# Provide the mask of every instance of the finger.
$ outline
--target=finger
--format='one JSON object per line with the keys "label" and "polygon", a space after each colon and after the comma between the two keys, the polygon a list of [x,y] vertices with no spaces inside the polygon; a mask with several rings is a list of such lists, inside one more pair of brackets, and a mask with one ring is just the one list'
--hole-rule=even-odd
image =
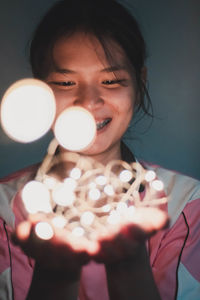
{"label": "finger", "polygon": [[143,207],[141,208],[137,208],[133,216],[132,223],[136,225],[148,234],[150,234],[164,228],[168,223],[168,217],[166,213],[158,208],[148,207]]}

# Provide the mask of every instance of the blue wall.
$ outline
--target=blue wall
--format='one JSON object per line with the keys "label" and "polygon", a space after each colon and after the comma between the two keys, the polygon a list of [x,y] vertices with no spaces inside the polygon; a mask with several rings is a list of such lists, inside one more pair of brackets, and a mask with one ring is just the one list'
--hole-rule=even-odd
{"label": "blue wall", "polygon": [[[127,141],[138,157],[184,173],[200,179],[200,165],[199,161],[200,145],[200,137],[199,133],[200,123],[199,119],[200,111],[200,87],[199,83],[200,55],[200,0],[129,0],[122,1],[133,11],[140,24],[147,42],[149,56],[147,60],[149,89],[153,104],[155,117],[151,126],[148,130],[151,120],[145,119],[132,128],[128,135]],[[35,26],[45,11],[56,0],[12,0],[12,4],[6,0],[1,0],[0,7],[0,30],[1,42],[0,63],[1,67],[0,74],[0,97],[10,84],[18,79],[31,76],[27,55],[27,43]],[[31,144],[27,145],[18,144],[10,141],[0,129],[0,177],[23,167],[39,161],[45,153],[49,140],[49,136]]]}

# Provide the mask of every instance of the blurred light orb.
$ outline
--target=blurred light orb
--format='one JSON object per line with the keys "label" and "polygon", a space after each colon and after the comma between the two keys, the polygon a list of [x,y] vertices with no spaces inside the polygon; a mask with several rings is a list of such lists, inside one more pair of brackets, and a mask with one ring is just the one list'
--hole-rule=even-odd
{"label": "blurred light orb", "polygon": [[52,190],[58,185],[58,181],[54,178],[49,176],[46,176],[43,182],[46,187],[51,190]]}
{"label": "blurred light orb", "polygon": [[71,178],[65,178],[64,181],[65,188],[70,189],[68,190],[74,191],[76,189],[77,185],[77,181],[75,179]]}
{"label": "blurred light orb", "polygon": [[77,237],[79,237],[83,236],[85,232],[83,228],[78,226],[79,227],[77,227],[72,230],[72,234]]}
{"label": "blurred light orb", "polygon": [[77,168],[73,168],[70,173],[70,177],[76,180],[80,179],[81,175],[82,174],[81,169],[80,169],[76,167]]}
{"label": "blurred light orb", "polygon": [[48,240],[52,238],[54,234],[53,230],[50,224],[46,222],[40,222],[36,224],[35,228],[35,232],[38,237],[44,240]]}
{"label": "blurred light orb", "polygon": [[123,182],[128,182],[132,179],[132,175],[133,176],[131,171],[127,170],[123,170],[123,172],[122,170],[119,176],[120,180]]}
{"label": "blurred light orb", "polygon": [[64,228],[67,223],[66,217],[65,219],[63,216],[57,216],[52,219],[52,223],[55,227],[60,228]]}
{"label": "blurred light orb", "polygon": [[51,212],[52,210],[50,202],[50,194],[48,188],[42,183],[38,181],[33,180],[33,181],[28,182],[24,187],[22,191],[22,199],[26,209],[29,213],[33,214],[38,212],[42,212],[47,213]]}
{"label": "blurred light orb", "polygon": [[102,212],[105,212],[106,213],[110,211],[111,209],[111,205],[109,204],[107,204],[102,207]]}
{"label": "blurred light orb", "polygon": [[147,171],[145,175],[145,180],[148,182],[153,181],[156,177],[156,173],[154,171],[150,170],[151,171]]}
{"label": "blurred light orb", "polygon": [[125,214],[127,211],[128,207],[126,203],[124,202],[119,202],[117,205],[117,209],[116,207],[117,212],[119,212],[121,214]]}
{"label": "blurred light orb", "polygon": [[61,146],[70,151],[82,151],[88,148],[93,142],[96,135],[96,123],[92,115],[85,109],[81,107],[75,106],[77,107],[70,107],[63,111],[58,117],[55,123],[54,130],[55,136]]}
{"label": "blurred light orb", "polygon": [[100,175],[96,177],[95,181],[97,184],[102,186],[106,184],[107,182],[107,178],[105,176],[101,175]]}
{"label": "blurred light orb", "polygon": [[109,217],[108,215],[107,221],[109,224],[114,225],[119,224],[121,220],[121,217],[119,212],[115,210],[113,210],[112,212],[111,210]]}
{"label": "blurred light orb", "polygon": [[59,205],[64,206],[64,207],[69,206],[73,204],[75,200],[75,195],[72,189],[68,187],[68,186],[64,184],[60,184],[54,191],[53,189],[52,195],[54,202]]}
{"label": "blurred light orb", "polygon": [[164,185],[162,181],[158,180],[155,180],[151,182],[151,186],[154,190],[158,191],[162,191],[164,189]]}
{"label": "blurred light orb", "polygon": [[89,190],[89,195],[88,195],[91,200],[96,201],[100,199],[101,195],[100,191],[98,190],[100,189],[94,188]]}
{"label": "blurred light orb", "polygon": [[83,213],[81,217],[81,221],[80,219],[82,225],[84,226],[85,225],[91,225],[93,222],[95,218],[95,216],[92,212],[88,211],[87,211]]}
{"label": "blurred light orb", "polygon": [[135,206],[132,205],[128,207],[126,214],[127,220],[128,218],[131,222],[133,220],[136,210]]}
{"label": "blurred light orb", "polygon": [[114,193],[114,189],[112,185],[110,184],[109,184],[105,186],[104,189],[104,193],[109,196],[113,196],[115,192]]}
{"label": "blurred light orb", "polygon": [[2,127],[6,134],[12,139],[18,142],[25,143],[31,142],[36,140],[43,136],[51,127],[54,120],[56,111],[56,107],[55,100],[53,92],[49,86],[45,83],[39,80],[35,79],[23,79],[16,82],[8,88],[3,97],[1,107],[1,121]]}

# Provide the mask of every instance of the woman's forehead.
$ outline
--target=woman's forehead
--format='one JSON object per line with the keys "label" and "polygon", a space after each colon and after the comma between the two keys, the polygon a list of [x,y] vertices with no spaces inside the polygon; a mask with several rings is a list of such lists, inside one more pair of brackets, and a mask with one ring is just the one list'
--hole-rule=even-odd
{"label": "woman's forehead", "polygon": [[125,54],[123,50],[116,42],[111,39],[105,38],[102,42],[93,34],[82,32],[77,32],[68,36],[64,36],[58,39],[55,44],[53,50],[53,57],[56,63],[60,63],[65,61],[69,61],[75,58],[83,59],[84,55],[87,60],[87,56],[98,59],[103,65],[112,66],[121,65],[125,66],[127,63],[127,59]]}

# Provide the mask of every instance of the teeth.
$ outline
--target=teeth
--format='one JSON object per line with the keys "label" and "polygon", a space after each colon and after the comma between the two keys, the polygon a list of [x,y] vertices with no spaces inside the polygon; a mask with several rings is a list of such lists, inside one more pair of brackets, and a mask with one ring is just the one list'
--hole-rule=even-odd
{"label": "teeth", "polygon": [[111,120],[112,119],[107,119],[102,122],[96,124],[97,128],[97,130],[99,130],[109,123]]}

